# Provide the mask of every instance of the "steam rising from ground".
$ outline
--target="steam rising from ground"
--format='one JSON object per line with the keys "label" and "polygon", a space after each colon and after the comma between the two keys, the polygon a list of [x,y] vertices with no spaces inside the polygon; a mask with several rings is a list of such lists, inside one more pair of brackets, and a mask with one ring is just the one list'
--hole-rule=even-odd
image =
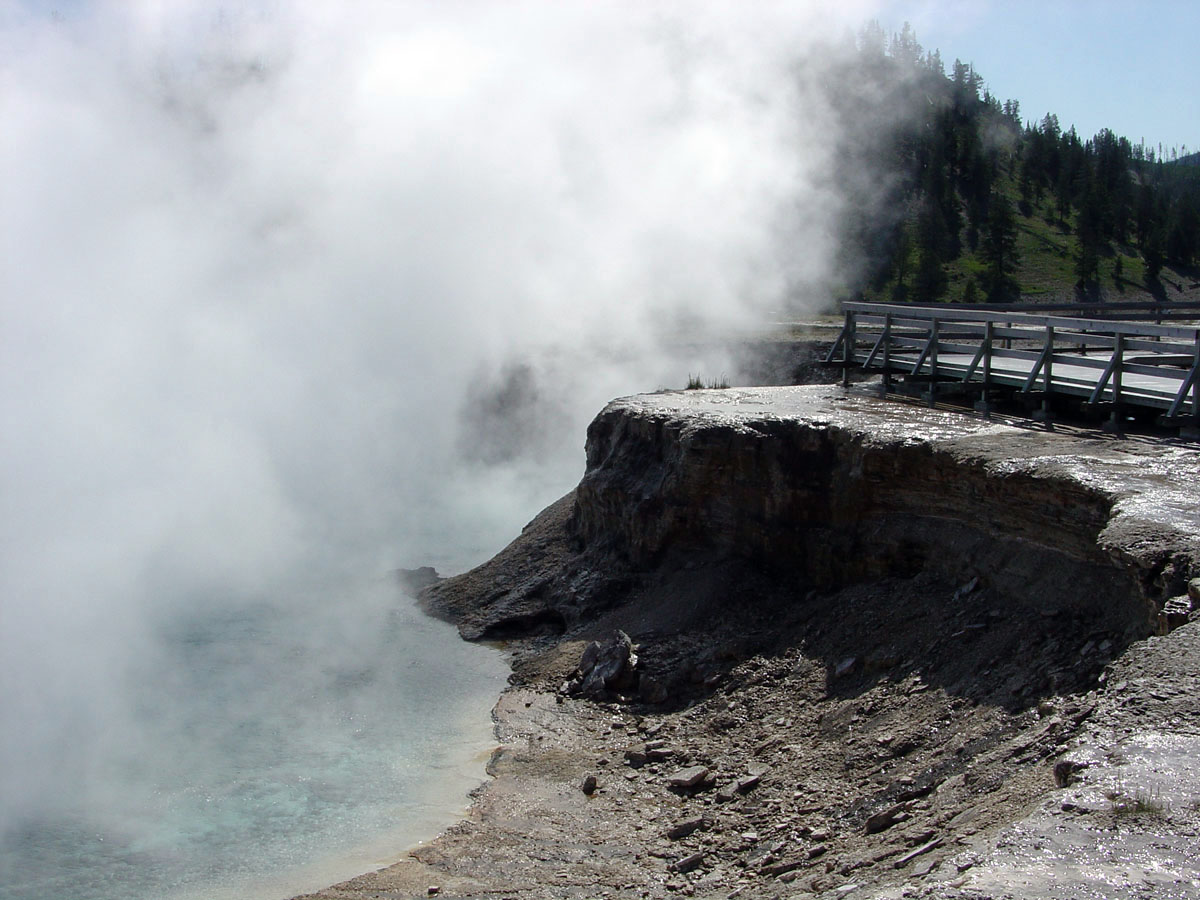
{"label": "steam rising from ground", "polygon": [[0,351],[0,528],[0,809],[10,816],[86,786],[82,748],[131,725],[121,685],[155,655],[163,622],[266,601],[311,606],[330,602],[348,579],[429,561],[453,568],[477,560],[579,477],[584,425],[611,395],[683,384],[692,371],[716,378],[731,364],[705,340],[825,300],[838,198],[826,181],[834,135],[819,63],[863,10],[843,8],[835,24],[823,4],[721,4],[445,3],[213,4],[140,2],[74,6],[54,20],[0,5],[0,106],[5,124]]}

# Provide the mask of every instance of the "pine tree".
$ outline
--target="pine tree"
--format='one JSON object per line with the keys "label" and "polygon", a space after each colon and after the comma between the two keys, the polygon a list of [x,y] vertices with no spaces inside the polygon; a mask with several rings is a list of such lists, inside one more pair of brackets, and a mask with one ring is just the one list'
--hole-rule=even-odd
{"label": "pine tree", "polygon": [[919,218],[917,225],[917,262],[913,285],[914,299],[918,302],[935,302],[943,296],[949,283],[943,263],[943,253],[947,240],[945,220],[938,205],[929,201]]}
{"label": "pine tree", "polygon": [[1161,227],[1152,228],[1142,249],[1143,256],[1145,263],[1145,276],[1147,283],[1151,284],[1157,280],[1164,262],[1164,239]]}
{"label": "pine tree", "polygon": [[1095,179],[1090,179],[1084,196],[1077,223],[1078,249],[1074,270],[1080,286],[1098,279],[1099,258],[1102,246],[1103,210],[1099,185]]}
{"label": "pine tree", "polygon": [[983,287],[987,303],[1013,303],[1019,297],[1020,288],[1014,277],[1019,261],[1017,246],[1017,229],[1013,208],[1006,197],[998,193],[993,193],[989,200],[987,219],[980,241],[979,255],[986,265],[983,275]]}

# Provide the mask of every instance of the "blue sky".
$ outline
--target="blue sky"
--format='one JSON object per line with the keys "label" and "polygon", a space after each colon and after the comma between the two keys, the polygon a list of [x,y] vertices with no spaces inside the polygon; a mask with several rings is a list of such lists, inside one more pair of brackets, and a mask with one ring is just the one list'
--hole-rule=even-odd
{"label": "blue sky", "polygon": [[1073,124],[1085,139],[1106,127],[1136,142],[1200,150],[1200,55],[1196,52],[1200,35],[1200,2],[1192,0],[973,0],[926,2],[886,0],[878,17],[888,32],[897,31],[906,20],[912,24],[923,47],[939,48],[948,68],[955,58],[973,63],[997,98],[1020,100],[1023,118],[1036,120],[1053,111],[1065,129]]}

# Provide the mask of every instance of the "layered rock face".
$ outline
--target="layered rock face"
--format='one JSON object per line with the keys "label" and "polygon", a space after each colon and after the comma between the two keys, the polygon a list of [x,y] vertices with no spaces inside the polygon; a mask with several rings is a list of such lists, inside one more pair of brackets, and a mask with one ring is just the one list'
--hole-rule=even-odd
{"label": "layered rock face", "polygon": [[586,473],[571,502],[563,500],[530,526],[545,546],[536,556],[553,562],[491,585],[464,630],[477,637],[506,622],[558,622],[568,627],[611,600],[613,587],[645,573],[729,562],[793,586],[798,597],[872,579],[925,572],[964,583],[977,579],[993,595],[1034,616],[1069,611],[1094,621],[1097,628],[1135,638],[1156,630],[1163,602],[1182,593],[1197,568],[1200,513],[1189,498],[1200,458],[1191,447],[1057,433],[899,403],[828,386],[658,393],[617,400],[600,413],[588,430]]}

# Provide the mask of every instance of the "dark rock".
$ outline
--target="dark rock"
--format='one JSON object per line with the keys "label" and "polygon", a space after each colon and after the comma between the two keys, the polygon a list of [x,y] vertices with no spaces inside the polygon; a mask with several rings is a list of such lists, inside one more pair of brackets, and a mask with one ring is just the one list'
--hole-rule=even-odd
{"label": "dark rock", "polygon": [[1089,764],[1070,760],[1062,760],[1054,765],[1053,775],[1056,786],[1063,789],[1073,783],[1075,774],[1087,768]]}
{"label": "dark rock", "polygon": [[1159,625],[1158,629],[1160,634],[1166,634],[1190,621],[1193,603],[1189,595],[1181,595],[1164,601],[1159,617]]}
{"label": "dark rock", "polygon": [[670,695],[667,686],[658,679],[643,675],[639,680],[638,696],[645,704],[658,705],[666,702]]}
{"label": "dark rock", "polygon": [[741,794],[747,794],[756,788],[762,781],[761,775],[751,775],[739,780],[736,784],[735,790]]}
{"label": "dark rock", "polygon": [[702,816],[680,822],[671,828],[665,833],[667,838],[673,840],[679,840],[690,835],[699,829],[705,826],[705,820]]}
{"label": "dark rock", "polygon": [[591,641],[585,648],[582,654],[577,668],[579,673],[586,674],[591,672],[594,668],[600,657],[601,651],[601,644],[597,641]]}
{"label": "dark rock", "polygon": [[929,852],[934,849],[942,843],[942,839],[939,837],[932,840],[913,850],[896,860],[892,865],[896,868],[901,868],[917,857]]}
{"label": "dark rock", "polygon": [[703,785],[709,779],[710,771],[706,766],[695,766],[679,770],[667,777],[667,781],[671,787],[686,790],[693,790]]}
{"label": "dark rock", "polygon": [[783,862],[773,863],[759,868],[760,874],[770,877],[775,877],[793,871],[802,867],[806,862],[799,860],[792,860]]}
{"label": "dark rock", "polygon": [[901,820],[908,807],[908,803],[900,803],[888,809],[876,813],[868,818],[864,826],[864,832],[869,835],[879,833],[891,827]]}
{"label": "dark rock", "polygon": [[628,765],[634,768],[640,768],[647,763],[648,757],[644,747],[629,747],[624,752],[624,757]]}
{"label": "dark rock", "polygon": [[923,878],[929,875],[940,863],[937,858],[932,858],[916,865],[911,872],[912,877]]}
{"label": "dark rock", "polygon": [[633,651],[632,641],[625,632],[619,630],[603,643],[592,641],[583,651],[575,679],[568,685],[567,692],[581,695],[589,699],[602,700],[607,698],[609,692],[620,693],[628,690],[635,685],[637,678],[637,658]]}
{"label": "dark rock", "polygon": [[591,796],[596,791],[598,784],[597,779],[595,775],[589,774],[584,779],[581,788],[584,794]]}
{"label": "dark rock", "polygon": [[698,868],[704,860],[704,854],[698,852],[685,857],[672,864],[669,868],[678,873],[686,873],[694,870]]}

